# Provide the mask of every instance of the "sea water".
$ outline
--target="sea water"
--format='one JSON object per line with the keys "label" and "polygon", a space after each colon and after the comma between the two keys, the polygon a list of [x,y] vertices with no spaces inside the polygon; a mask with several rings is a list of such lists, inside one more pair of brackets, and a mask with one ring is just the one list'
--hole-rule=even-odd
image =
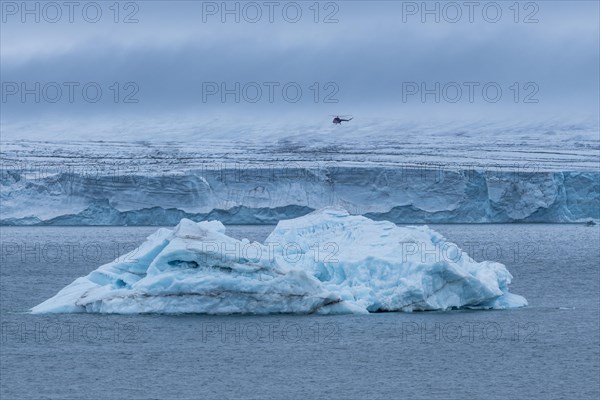
{"label": "sea water", "polygon": [[[1,227],[0,316],[2,329],[0,363],[2,399],[209,399],[274,398],[384,399],[393,398],[436,399],[484,398],[489,399],[552,399],[557,398],[597,399],[600,395],[600,273],[600,227],[579,225],[520,224],[430,225],[479,261],[494,260],[505,264],[514,277],[510,291],[524,296],[530,302],[527,308],[501,311],[461,311],[329,316],[302,316],[284,315],[262,316],[143,315],[131,316],[74,314],[64,315],[29,315],[25,311],[52,296],[70,282],[138,246],[156,227]],[[264,241],[273,226],[228,226],[228,235]]]}

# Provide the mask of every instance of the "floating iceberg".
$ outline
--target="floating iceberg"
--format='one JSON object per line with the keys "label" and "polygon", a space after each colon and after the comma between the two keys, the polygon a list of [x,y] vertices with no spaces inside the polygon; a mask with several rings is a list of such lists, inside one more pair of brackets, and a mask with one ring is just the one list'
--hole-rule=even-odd
{"label": "floating iceberg", "polygon": [[501,309],[528,305],[525,298],[508,292],[512,277],[503,264],[487,261],[478,263],[441,235],[425,226],[401,227],[387,221],[374,221],[362,216],[351,216],[341,208],[326,208],[298,218],[280,222],[264,243],[237,240],[226,235],[224,226],[218,221],[196,223],[185,218],[172,230],[161,228],[153,234],[137,249],[75,281],[51,298],[33,308],[32,313],[69,313],[78,312],[130,314],[139,313],[271,314],[276,313],[362,313],[388,311],[444,310],[459,308]]}

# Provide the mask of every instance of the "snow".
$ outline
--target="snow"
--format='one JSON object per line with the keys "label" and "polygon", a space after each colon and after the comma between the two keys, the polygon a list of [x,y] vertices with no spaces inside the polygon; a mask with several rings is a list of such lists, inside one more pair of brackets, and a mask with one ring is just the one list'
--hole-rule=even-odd
{"label": "snow", "polygon": [[196,223],[185,218],[172,230],[161,228],[149,237],[140,247],[78,279],[44,302],[32,308],[32,313],[73,313],[77,312],[130,314],[137,313],[265,314],[284,313],[363,313],[383,311],[398,311],[443,310],[460,308],[499,309],[526,306],[527,300],[507,290],[512,278],[504,265],[492,261],[477,262],[438,233],[425,226],[401,227],[386,221],[374,221],[362,216],[353,216],[343,209],[330,207],[319,210],[302,217],[280,222],[264,243],[237,240],[226,235],[224,226],[218,221]]}

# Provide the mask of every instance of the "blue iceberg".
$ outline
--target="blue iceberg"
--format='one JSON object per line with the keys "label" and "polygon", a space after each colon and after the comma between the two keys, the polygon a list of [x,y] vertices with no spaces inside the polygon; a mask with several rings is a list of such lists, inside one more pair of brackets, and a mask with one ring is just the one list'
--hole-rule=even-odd
{"label": "blue iceberg", "polygon": [[183,219],[173,230],[162,228],[150,235],[140,247],[76,280],[49,299],[31,309],[32,313],[114,313],[123,314],[156,313],[244,314],[307,313],[332,314],[461,309],[499,309],[527,306],[525,298],[507,291],[513,277],[503,264],[491,261],[477,262],[437,232],[425,226],[399,227],[388,221],[374,221],[362,216],[354,216],[339,208],[325,208],[295,219],[281,221],[264,243],[235,239],[226,235],[224,225],[219,221],[199,222]]}

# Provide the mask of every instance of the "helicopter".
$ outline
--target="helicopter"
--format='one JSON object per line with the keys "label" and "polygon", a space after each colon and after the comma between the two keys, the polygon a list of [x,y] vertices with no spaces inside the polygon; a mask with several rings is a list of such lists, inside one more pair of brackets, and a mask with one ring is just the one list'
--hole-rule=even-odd
{"label": "helicopter", "polygon": [[[342,122],[347,122],[352,120],[353,118],[353,117],[348,118],[349,116],[344,116],[330,115],[334,117],[334,118],[332,122],[337,125],[341,125]],[[348,119],[346,119],[347,117]]]}

